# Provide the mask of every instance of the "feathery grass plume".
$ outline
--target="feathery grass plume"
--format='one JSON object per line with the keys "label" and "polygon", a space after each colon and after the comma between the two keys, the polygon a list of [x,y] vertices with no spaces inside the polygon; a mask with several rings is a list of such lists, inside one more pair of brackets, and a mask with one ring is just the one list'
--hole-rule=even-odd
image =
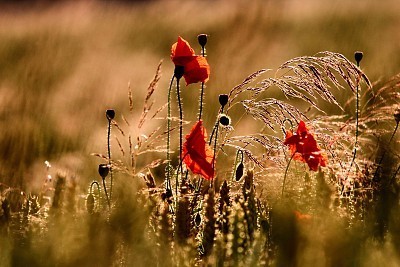
{"label": "feathery grass plume", "polygon": [[153,94],[157,87],[159,81],[161,77],[161,70],[162,62],[164,61],[160,61],[157,67],[156,73],[154,77],[150,83],[147,89],[147,93],[144,101],[143,108],[138,124],[137,129],[141,129],[146,120],[148,114],[154,104],[155,100],[153,100],[150,104],[149,102]]}
{"label": "feathery grass plume", "polygon": [[[168,161],[168,155],[166,160],[154,159],[149,163],[144,162],[148,157],[145,156],[165,152],[169,153],[164,142],[167,134],[169,136],[170,132],[176,129],[169,129],[169,131],[164,131],[161,126],[157,126],[148,133],[143,132],[148,122],[163,119],[158,117],[168,105],[168,103],[160,106],[157,110],[153,111],[156,102],[153,98],[161,77],[161,72],[162,60],[158,65],[155,73],[147,88],[146,94],[143,101],[143,109],[138,119],[133,122],[129,122],[127,117],[121,115],[124,125],[120,125],[113,119],[111,123],[122,136],[122,138],[115,137],[123,158],[122,160],[112,160],[111,162],[115,170],[126,174],[132,177],[146,173],[148,169],[153,169]],[[131,115],[135,116],[133,108],[134,98],[129,84],[128,89],[129,108]],[[139,132],[135,137],[131,132],[132,125],[136,125]],[[91,154],[107,161],[108,157],[101,154]],[[124,130],[126,126],[129,130]]]}
{"label": "feathery grass plume", "polygon": [[210,188],[205,198],[205,204],[204,219],[201,236],[201,242],[199,248],[201,256],[206,256],[210,255],[214,244],[216,220],[214,190]]}

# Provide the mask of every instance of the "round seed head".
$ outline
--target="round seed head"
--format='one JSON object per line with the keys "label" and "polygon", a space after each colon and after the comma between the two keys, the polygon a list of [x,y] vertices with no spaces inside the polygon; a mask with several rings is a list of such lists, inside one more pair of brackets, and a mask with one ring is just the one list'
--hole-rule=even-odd
{"label": "round seed head", "polygon": [[114,119],[115,115],[115,111],[113,109],[109,109],[107,110],[106,111],[106,116],[108,120],[110,120]]}
{"label": "round seed head", "polygon": [[228,102],[229,98],[227,94],[220,94],[219,97],[219,102],[222,107],[223,108]]}
{"label": "round seed head", "polygon": [[231,122],[230,117],[226,115],[222,114],[219,119],[220,124],[224,126],[229,126]]}
{"label": "round seed head", "polygon": [[92,214],[94,212],[95,200],[93,194],[92,195],[91,193],[87,195],[86,202],[86,206],[88,213]]}
{"label": "round seed head", "polygon": [[244,171],[244,165],[242,162],[237,166],[235,176],[235,180],[238,181],[242,178]]}
{"label": "round seed head", "polygon": [[176,65],[174,71],[174,76],[179,80],[184,74],[184,66],[182,66]]}
{"label": "round seed head", "polygon": [[363,52],[359,51],[356,51],[354,54],[355,59],[357,63],[358,66],[363,57]]}
{"label": "round seed head", "polygon": [[207,42],[208,36],[207,34],[199,34],[198,36],[198,40],[199,44],[203,47],[205,46]]}
{"label": "round seed head", "polygon": [[102,178],[105,179],[109,172],[109,166],[106,164],[100,164],[98,170],[99,173]]}

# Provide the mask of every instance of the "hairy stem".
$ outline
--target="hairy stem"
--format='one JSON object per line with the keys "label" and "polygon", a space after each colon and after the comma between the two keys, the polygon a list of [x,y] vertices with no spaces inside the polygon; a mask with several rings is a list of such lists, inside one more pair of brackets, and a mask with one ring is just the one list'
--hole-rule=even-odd
{"label": "hairy stem", "polygon": [[[177,97],[179,109],[179,160],[182,160],[183,134],[183,113],[181,100],[180,93],[179,79],[177,79]],[[176,178],[176,191],[178,194],[178,190],[177,192],[179,182],[178,181],[178,175]],[[183,168],[181,163],[179,167],[179,169],[182,176],[183,173]]]}
{"label": "hairy stem", "polygon": [[170,146],[170,142],[171,120],[171,95],[172,87],[174,79],[174,74],[171,80],[168,92],[168,98],[167,117],[167,159],[166,180],[165,182],[166,190],[171,189],[171,184],[170,180],[171,174],[171,163]]}
{"label": "hairy stem", "polygon": [[[199,116],[198,120],[200,121],[202,117],[203,103],[204,90],[205,84],[206,83],[202,82],[201,85],[200,99],[199,108]],[[203,45],[202,50],[202,55],[204,58],[205,54],[205,49]]]}
{"label": "hairy stem", "polygon": [[[113,182],[112,164],[111,163],[111,146],[110,142],[111,136],[111,119],[109,119],[108,122],[108,128],[107,143],[108,157],[108,161],[110,172],[110,198],[109,202],[110,202],[112,198]],[[103,180],[103,183],[105,186],[104,182]],[[107,195],[107,192],[106,193]]]}

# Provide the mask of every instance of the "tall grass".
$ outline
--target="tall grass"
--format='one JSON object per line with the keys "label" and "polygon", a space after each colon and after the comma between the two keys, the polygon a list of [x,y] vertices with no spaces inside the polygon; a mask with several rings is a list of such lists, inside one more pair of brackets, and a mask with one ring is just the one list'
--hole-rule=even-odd
{"label": "tall grass", "polygon": [[[389,45],[396,36],[388,25],[396,25],[400,22],[395,14],[396,3],[377,5],[371,1],[356,7],[348,3],[342,8],[331,9],[309,0],[307,10],[290,1],[279,4],[257,2],[244,9],[245,2],[187,3],[179,4],[166,1],[143,5],[123,6],[86,3],[61,5],[22,13],[1,12],[0,21],[11,26],[0,31],[5,41],[0,44],[0,90],[3,106],[0,110],[2,116],[0,192],[0,262],[6,266],[53,266],[57,265],[130,266],[154,265],[161,266],[311,266],[395,266],[399,264],[399,163],[397,129],[399,121],[399,75],[388,78],[400,68],[394,57],[398,48]],[[170,153],[171,176],[180,168],[178,130],[179,123],[183,124],[183,132],[189,132],[188,124],[198,119],[197,87],[181,88],[186,122],[178,120],[177,103],[172,102],[172,116],[167,113],[167,90],[174,65],[166,60],[158,64],[160,58],[168,58],[170,47],[177,35],[192,36],[194,41],[199,29],[209,34],[207,52],[212,72],[205,93],[202,117],[206,128],[211,130],[217,120],[214,143],[217,175],[210,189],[210,182],[198,183],[201,178],[186,171],[165,186],[165,153]],[[287,131],[294,131],[300,119],[305,121],[329,160],[328,166],[311,173],[304,163],[293,160],[283,142]],[[219,125],[218,96],[222,92],[230,97],[223,116],[230,117],[228,125]],[[115,177],[98,177],[98,163],[109,164]],[[361,69],[353,63],[353,51],[363,49],[365,57]],[[355,94],[360,89],[358,126],[355,121]],[[359,146],[354,164],[350,164],[357,130]],[[106,122],[103,111],[112,108],[117,112],[115,118]],[[376,32],[385,49],[377,53],[379,47]],[[368,6],[380,12],[371,17]],[[85,18],[80,23],[72,19],[83,14]],[[172,15],[159,17],[160,10]],[[42,164],[46,160],[52,161],[52,167]],[[169,118],[172,127],[165,130]],[[172,137],[167,147],[168,131]]]}

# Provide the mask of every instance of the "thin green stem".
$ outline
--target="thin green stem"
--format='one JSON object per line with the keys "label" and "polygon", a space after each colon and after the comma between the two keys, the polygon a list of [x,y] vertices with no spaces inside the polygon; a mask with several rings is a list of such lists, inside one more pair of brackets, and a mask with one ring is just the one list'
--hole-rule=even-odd
{"label": "thin green stem", "polygon": [[281,196],[283,197],[285,186],[287,175],[290,164],[293,158],[296,153],[293,153],[293,154],[290,159],[288,163],[285,171],[283,183],[282,188]]}

